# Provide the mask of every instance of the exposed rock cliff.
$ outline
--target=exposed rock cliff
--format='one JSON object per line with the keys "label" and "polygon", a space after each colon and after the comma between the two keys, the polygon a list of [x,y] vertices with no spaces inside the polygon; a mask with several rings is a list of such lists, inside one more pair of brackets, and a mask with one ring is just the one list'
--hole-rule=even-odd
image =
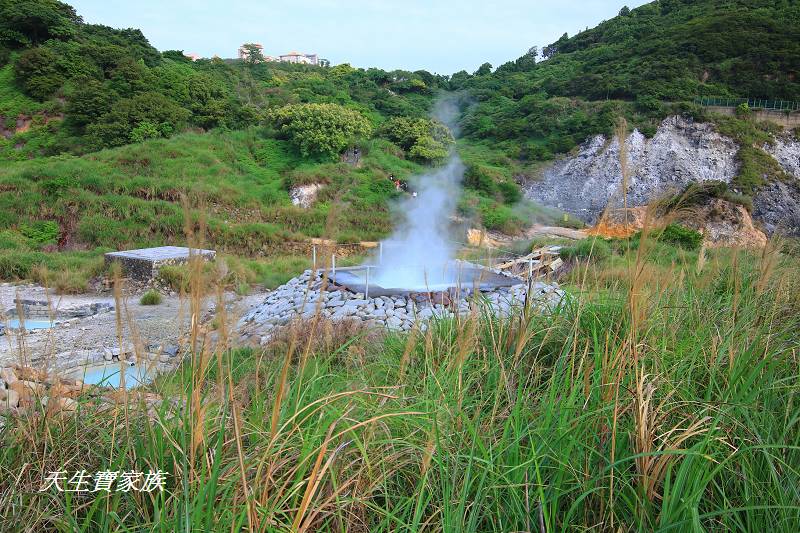
{"label": "exposed rock cliff", "polygon": [[[626,138],[630,175],[627,190],[628,206],[641,206],[661,197],[681,190],[688,183],[709,180],[716,180],[731,183],[738,171],[737,153],[739,148],[734,141],[718,133],[712,124],[695,122],[679,117],[672,117],[663,121],[654,137],[649,140],[636,130]],[[608,204],[615,208],[623,205],[622,176],[619,160],[619,142],[616,138],[609,140],[602,136],[596,136],[579,147],[577,153],[555,162],[552,167],[545,171],[541,180],[528,182],[525,186],[527,196],[537,202],[569,212],[589,223],[594,223]],[[761,189],[753,199],[753,217],[768,233],[780,228],[790,233],[800,233],[800,142],[788,134],[778,138],[774,144],[764,147],[795,180],[791,182],[770,183]]]}
{"label": "exposed rock cliff", "polygon": [[789,234],[800,235],[800,142],[794,135],[786,134],[776,138],[774,144],[762,147],[765,151],[774,157],[785,171],[795,179],[788,181],[777,181],[769,183],[760,189],[753,202],[753,217],[759,221],[768,233],[772,233],[777,230]]}
{"label": "exposed rock cliff", "polygon": [[789,134],[785,134],[777,137],[772,145],[764,145],[763,149],[775,158],[784,170],[789,174],[800,179],[800,141],[793,135]]}

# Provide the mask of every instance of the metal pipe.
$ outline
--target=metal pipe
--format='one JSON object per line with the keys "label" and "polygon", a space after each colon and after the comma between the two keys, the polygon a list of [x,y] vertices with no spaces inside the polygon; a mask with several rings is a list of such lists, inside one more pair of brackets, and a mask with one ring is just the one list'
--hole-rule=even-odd
{"label": "metal pipe", "polygon": [[335,284],[336,280],[336,256],[334,252],[332,255],[332,275],[333,281]]}
{"label": "metal pipe", "polygon": [[312,267],[315,273],[316,273],[317,268],[316,266],[317,262],[316,245],[312,246]]}
{"label": "metal pipe", "polygon": [[529,259],[528,280],[532,279],[533,269],[533,259]]}
{"label": "metal pipe", "polygon": [[365,289],[365,299],[369,300],[369,281],[370,267],[368,264],[366,267]]}
{"label": "metal pipe", "polygon": [[379,242],[379,264],[382,264],[383,254],[383,241]]}

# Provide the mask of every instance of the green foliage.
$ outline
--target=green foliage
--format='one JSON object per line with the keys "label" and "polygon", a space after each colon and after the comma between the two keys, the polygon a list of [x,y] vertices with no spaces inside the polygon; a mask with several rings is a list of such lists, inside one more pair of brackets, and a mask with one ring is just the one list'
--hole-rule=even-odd
{"label": "green foliage", "polygon": [[161,129],[150,121],[143,121],[130,132],[130,138],[132,142],[142,142],[146,140],[162,137],[167,137],[173,130],[171,126],[166,128],[162,127]]}
{"label": "green foliage", "polygon": [[38,220],[27,224],[21,224],[19,231],[23,236],[38,244],[53,244],[57,241],[59,233],[59,227],[57,223],[53,221]]}
{"label": "green foliage", "polygon": [[139,303],[144,306],[153,306],[158,305],[162,303],[162,297],[160,293],[154,289],[150,289],[141,296]]}
{"label": "green foliage", "polygon": [[752,115],[752,110],[747,103],[742,103],[736,108],[735,113],[737,118],[744,119],[750,118]]}
{"label": "green foliage", "polygon": [[[0,70],[0,114],[6,118],[21,115],[64,116],[63,127],[50,119],[34,124],[30,131],[7,141],[0,138],[0,160],[19,160],[61,153],[79,154],[153,138],[170,136],[191,127],[203,129],[240,129],[263,122],[271,110],[290,104],[335,104],[365,117],[374,126],[393,116],[425,117],[436,89],[448,86],[448,78],[421,70],[416,72],[355,69],[346,64],[331,68],[262,61],[256,52],[248,62],[213,59],[193,62],[176,49],[159,54],[139,30],[113,28],[82,23],[69,6],[50,0],[9,0],[0,6],[4,14],[0,27],[0,66],[10,63]],[[442,156],[441,148],[426,139],[415,148],[413,158],[431,160]],[[362,120],[357,121],[356,134],[368,133]],[[321,152],[330,153],[331,146],[323,146]]]}
{"label": "green foliage", "polygon": [[676,245],[688,250],[695,250],[699,248],[703,240],[702,234],[697,231],[685,227],[675,223],[667,225],[663,230],[658,232],[656,237],[657,241]]}
{"label": "green foliage", "polygon": [[525,224],[521,218],[514,210],[507,206],[493,201],[482,200],[479,204],[479,211],[483,224],[487,229],[500,231],[506,234],[513,235],[518,234]]}
{"label": "green foliage", "polygon": [[736,204],[743,205],[747,210],[752,210],[752,201],[751,197],[744,195],[735,193],[731,191],[727,183],[716,180],[707,180],[702,182],[690,183],[685,186],[682,192],[663,202],[663,208],[667,211],[705,205],[711,200],[717,198],[722,199]]}
{"label": "green foliage", "polygon": [[720,133],[735,140],[739,146],[737,157],[739,165],[739,171],[733,182],[733,186],[746,196],[751,196],[763,185],[768,182],[778,180],[790,181],[791,179],[776,160],[759,147],[774,143],[774,136],[778,130],[775,125],[768,122],[759,122],[724,116],[717,116],[715,120],[716,126]]}
{"label": "green foliage", "polygon": [[57,69],[58,59],[57,54],[48,48],[39,47],[26,50],[20,54],[14,66],[15,75],[25,92],[36,99],[43,100],[55,94],[62,86],[66,80],[65,76]]}
{"label": "green foliage", "polygon": [[102,116],[99,122],[90,125],[87,129],[90,144],[98,148],[105,146],[119,146],[132,142],[140,142],[148,138],[153,138],[161,136],[168,137],[174,132],[183,129],[190,114],[186,109],[182,108],[161,94],[154,92],[147,92],[128,99],[123,99],[115,103],[111,111]]}
{"label": "green foliage", "polygon": [[68,39],[76,33],[77,25],[80,20],[71,6],[56,0],[4,0],[0,5],[0,43],[16,48],[29,45],[36,45],[51,39]]}
{"label": "green foliage", "polygon": [[247,43],[242,45],[242,47],[246,53],[245,63],[251,66],[264,62],[265,60],[262,50],[260,45],[253,43]]}
{"label": "green foliage", "polygon": [[571,246],[563,246],[559,252],[560,257],[565,260],[586,260],[598,262],[606,260],[612,256],[612,248],[608,241],[598,237],[590,237],[582,240]]}
{"label": "green foliage", "polygon": [[743,96],[757,95],[762,98],[800,100],[800,79],[794,74],[800,51],[800,8],[796,3],[771,0],[711,0],[702,2],[674,0],[667,10],[662,9],[665,2],[652,2],[628,11],[570,38],[565,33],[559,40],[544,48],[545,62],[527,62],[525,68],[519,67],[525,56],[488,74],[452,76],[451,88],[466,88],[478,103],[464,117],[464,134],[475,140],[493,139],[512,156],[537,160],[548,159],[548,153],[566,152],[592,134],[610,134],[615,116],[624,115],[630,124],[649,136],[653,133],[653,124],[671,114],[685,114],[701,120],[703,111],[688,103],[702,95]]}
{"label": "green foliage", "polygon": [[450,147],[454,141],[451,133],[447,127],[434,120],[419,118],[397,117],[389,120],[380,128],[379,133],[399,146],[409,154],[413,159],[425,162],[435,162],[444,160],[448,155]]}
{"label": "green foliage", "polygon": [[187,267],[183,266],[168,265],[160,268],[158,272],[158,277],[161,282],[172,290],[179,293],[186,293],[189,288],[189,271]]}
{"label": "green foliage", "polygon": [[293,104],[277,109],[270,114],[270,118],[275,127],[305,156],[316,154],[332,157],[336,156],[357,138],[370,136],[372,129],[371,125],[363,115],[357,112],[335,104]]}

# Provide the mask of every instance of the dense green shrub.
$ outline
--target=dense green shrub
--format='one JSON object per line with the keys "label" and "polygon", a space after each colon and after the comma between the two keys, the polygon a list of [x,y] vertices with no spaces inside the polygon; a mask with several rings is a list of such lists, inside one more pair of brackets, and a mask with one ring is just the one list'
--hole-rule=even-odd
{"label": "dense green shrub", "polygon": [[507,206],[491,201],[482,201],[479,206],[479,210],[483,224],[487,229],[500,231],[506,234],[513,235],[519,233],[524,225],[524,221],[520,217],[514,210]]}
{"label": "dense green shrub", "polygon": [[146,306],[151,306],[158,305],[162,303],[162,297],[160,293],[154,289],[150,289],[141,296],[140,300],[140,304]]}
{"label": "dense green shrub", "polygon": [[692,229],[676,224],[669,224],[657,234],[657,241],[679,246],[687,250],[695,250],[699,248],[703,240],[702,234]]}
{"label": "dense green shrub", "polygon": [[36,243],[41,244],[52,244],[57,241],[59,233],[59,227],[57,223],[53,221],[38,220],[27,224],[20,225],[20,233],[27,238]]}
{"label": "dense green shrub", "polygon": [[560,257],[565,260],[572,260],[576,259],[596,261],[603,261],[609,258],[612,254],[612,248],[608,241],[598,237],[591,237],[578,241],[575,245],[562,247],[559,253]]}
{"label": "dense green shrub", "polygon": [[279,132],[294,144],[303,155],[321,154],[330,157],[336,156],[358,137],[367,137],[371,134],[372,128],[368,120],[360,113],[336,104],[311,104],[294,104],[285,106],[270,113],[270,119]]}
{"label": "dense green shrub", "polygon": [[434,120],[420,118],[399,117],[390,119],[378,132],[402,148],[413,158],[425,162],[433,162],[440,161],[446,158],[449,152],[449,148],[453,143],[452,134],[446,126]]}
{"label": "dense green shrub", "polygon": [[735,113],[737,118],[744,119],[749,119],[752,115],[752,110],[747,103],[743,103],[736,107]]}
{"label": "dense green shrub", "polygon": [[514,204],[522,199],[522,193],[519,186],[515,183],[510,181],[502,181],[497,184],[497,187],[505,203],[510,204]]}
{"label": "dense green shrub", "polygon": [[499,171],[487,166],[475,164],[468,164],[465,170],[464,177],[464,186],[479,192],[487,196],[492,197],[497,193],[498,183],[505,178],[503,174]]}
{"label": "dense green shrub", "polygon": [[184,292],[188,291],[189,285],[189,272],[187,267],[183,266],[164,266],[159,269],[158,274],[159,280],[175,292]]}

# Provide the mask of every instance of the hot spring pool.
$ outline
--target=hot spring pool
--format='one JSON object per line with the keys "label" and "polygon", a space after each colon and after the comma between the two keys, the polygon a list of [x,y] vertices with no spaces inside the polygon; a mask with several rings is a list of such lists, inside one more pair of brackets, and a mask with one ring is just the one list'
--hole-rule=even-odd
{"label": "hot spring pool", "polygon": [[[120,363],[110,363],[108,364],[90,366],[72,373],[72,377],[82,379],[85,384],[91,384],[119,388],[121,379]],[[149,383],[155,375],[154,369],[148,369],[146,365],[137,365],[129,366],[125,363],[125,389],[131,389]]]}
{"label": "hot spring pool", "polygon": [[[22,324],[26,330],[30,331],[32,330],[49,329],[55,326],[58,322],[49,320],[35,319],[23,319]],[[21,329],[20,320],[17,318],[11,318],[7,320],[7,327],[10,329]]]}

